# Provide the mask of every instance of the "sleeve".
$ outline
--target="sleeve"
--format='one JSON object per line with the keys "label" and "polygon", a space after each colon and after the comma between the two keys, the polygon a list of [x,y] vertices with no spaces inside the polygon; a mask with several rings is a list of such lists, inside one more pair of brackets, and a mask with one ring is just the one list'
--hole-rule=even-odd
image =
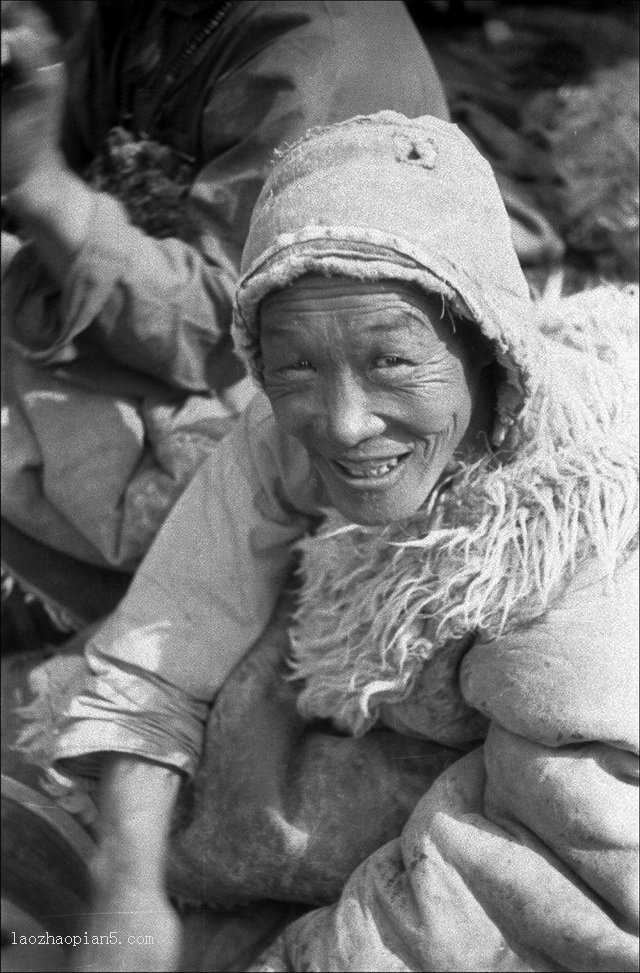
{"label": "sleeve", "polygon": [[185,392],[204,393],[214,390],[222,394],[241,379],[246,370],[233,351],[230,334],[231,302],[237,272],[220,255],[218,261],[179,239],[156,240],[131,224],[123,204],[105,193],[94,194],[89,233],[70,268],[61,288],[40,264],[32,244],[22,249],[7,269],[3,282],[11,339],[26,359],[46,366],[68,361],[72,344],[89,330],[90,340],[115,361]]}
{"label": "sleeve", "polygon": [[311,913],[292,925],[252,969],[257,970],[354,970],[629,971],[637,969],[637,566],[623,569],[613,590],[604,590],[601,582],[574,585],[562,602],[538,622],[491,643],[477,644],[464,659],[460,679],[466,700],[492,720],[485,743],[444,772],[418,804],[401,837],[382,847],[352,874],[337,904]]}
{"label": "sleeve", "polygon": [[[310,515],[287,501],[290,494],[299,498],[309,494],[308,463],[301,447],[279,433],[261,394],[249,407],[236,432],[221,442],[201,468],[174,508],[140,568],[122,604],[88,644],[85,653],[88,668],[82,689],[70,700],[59,721],[55,759],[64,762],[107,750],[136,754],[192,774],[200,752],[205,722],[211,701],[224,680],[267,625],[289,567],[289,545],[304,532]],[[91,759],[75,763],[78,772],[93,773]]]}

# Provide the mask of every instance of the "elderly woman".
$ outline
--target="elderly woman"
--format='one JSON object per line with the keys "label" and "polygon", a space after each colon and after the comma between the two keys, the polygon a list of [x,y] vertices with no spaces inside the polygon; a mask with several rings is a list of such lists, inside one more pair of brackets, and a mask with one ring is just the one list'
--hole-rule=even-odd
{"label": "elderly woman", "polygon": [[[95,870],[100,912],[165,909],[166,855],[172,812],[181,779],[198,771],[194,819],[210,823],[200,846],[187,826],[172,858],[192,857],[173,885],[220,883],[220,901],[236,879],[236,899],[256,895],[251,876],[263,852],[273,863],[265,896],[325,904],[290,925],[254,968],[262,970],[632,970],[635,966],[636,743],[633,700],[636,482],[626,298],[613,291],[596,327],[580,299],[544,319],[531,300],[510,241],[508,222],[490,168],[454,125],[383,112],[312,132],[285,152],[266,183],[253,216],[235,308],[236,338],[262,388],[238,429],[198,472],[143,564],[124,603],[86,648],[89,673],[65,710],[55,752],[59,762],[87,771],[102,752],[101,843]],[[294,609],[288,624],[289,681],[273,663],[284,640],[263,635],[294,563],[298,566]],[[332,830],[346,873],[326,879],[331,840],[318,852],[316,830]],[[385,747],[394,792],[371,797]],[[221,866],[220,832],[233,844],[232,860]],[[309,728],[335,746],[301,745]],[[419,775],[397,768],[429,753]]]}

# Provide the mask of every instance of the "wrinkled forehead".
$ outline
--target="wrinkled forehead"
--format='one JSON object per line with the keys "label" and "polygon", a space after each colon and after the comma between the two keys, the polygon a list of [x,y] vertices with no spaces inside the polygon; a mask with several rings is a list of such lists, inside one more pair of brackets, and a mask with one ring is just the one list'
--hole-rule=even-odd
{"label": "wrinkled forehead", "polygon": [[410,283],[391,281],[364,281],[338,276],[304,275],[285,288],[270,293],[260,304],[260,318],[261,330],[277,328],[282,321],[309,315],[348,312],[356,314],[393,311],[397,314],[432,323],[440,322],[445,315],[445,308],[440,295],[426,293]]}

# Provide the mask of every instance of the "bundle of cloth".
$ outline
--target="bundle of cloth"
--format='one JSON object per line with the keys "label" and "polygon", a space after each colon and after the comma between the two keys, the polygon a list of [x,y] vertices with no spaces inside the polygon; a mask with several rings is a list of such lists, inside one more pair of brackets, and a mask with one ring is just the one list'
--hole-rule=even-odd
{"label": "bundle of cloth", "polygon": [[[37,671],[22,746],[53,773],[59,799],[76,801],[90,827],[112,826],[113,814],[89,820],[90,799],[107,750],[184,780],[167,844],[167,883],[172,893],[219,908],[259,899],[296,901],[313,908],[285,929],[252,970],[633,970],[637,961],[636,917],[637,790],[636,649],[637,603],[637,293],[611,286],[552,301],[533,302],[514,251],[507,215],[490,167],[454,124],[385,112],[311,132],[283,154],[268,179],[253,214],[234,311],[235,336],[260,389],[235,429],[203,464],[161,530],[123,603],[87,644],[83,658],[55,659]],[[166,790],[135,791],[137,818],[157,829]],[[115,911],[111,873],[115,843],[106,839],[99,867]],[[141,847],[124,849],[132,887]]]}

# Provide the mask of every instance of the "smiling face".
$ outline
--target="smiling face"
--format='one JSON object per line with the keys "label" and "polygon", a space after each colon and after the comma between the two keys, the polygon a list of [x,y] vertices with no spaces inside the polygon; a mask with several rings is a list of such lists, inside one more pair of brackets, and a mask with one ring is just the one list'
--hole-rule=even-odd
{"label": "smiling face", "polygon": [[334,505],[347,518],[360,524],[381,525],[408,518],[423,505],[454,453],[480,447],[479,433],[490,427],[492,406],[491,388],[482,373],[486,360],[478,354],[479,343],[466,344],[447,319],[441,319],[441,300],[401,284],[306,276],[287,289],[271,294],[262,302],[260,339],[266,391],[279,424],[304,445]]}

